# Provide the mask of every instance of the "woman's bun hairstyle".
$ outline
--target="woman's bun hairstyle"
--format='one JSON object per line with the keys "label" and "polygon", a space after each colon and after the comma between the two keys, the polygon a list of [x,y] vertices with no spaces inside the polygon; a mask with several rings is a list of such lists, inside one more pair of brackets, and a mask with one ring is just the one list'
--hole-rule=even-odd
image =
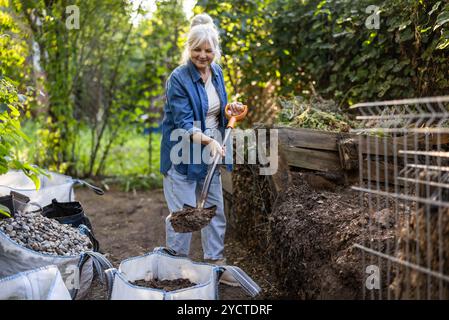
{"label": "woman's bun hairstyle", "polygon": [[205,25],[209,24],[215,27],[214,23],[212,19],[208,14],[204,13],[203,14],[199,14],[193,17],[192,21],[191,22],[190,28],[193,28],[194,26],[201,25]]}
{"label": "woman's bun hairstyle", "polygon": [[190,30],[187,39],[181,62],[186,63],[190,58],[190,50],[194,48],[202,43],[206,41],[212,46],[215,56],[214,60],[217,62],[221,59],[221,52],[219,42],[219,32],[214,23],[211,17],[207,13],[202,13],[197,15],[192,18],[190,26]]}

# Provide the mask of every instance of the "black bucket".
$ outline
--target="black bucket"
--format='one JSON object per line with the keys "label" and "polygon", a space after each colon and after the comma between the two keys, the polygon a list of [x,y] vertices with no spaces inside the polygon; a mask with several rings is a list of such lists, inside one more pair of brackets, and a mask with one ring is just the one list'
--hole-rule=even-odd
{"label": "black bucket", "polygon": [[[99,251],[99,245],[98,241],[94,236],[94,234],[91,223],[88,217],[85,215],[84,210],[79,202],[59,202],[53,198],[52,203],[42,208],[42,215],[48,218],[54,219],[63,224],[68,224],[76,228],[80,227],[82,225],[86,226],[88,230],[86,234],[90,239],[93,245],[94,251]],[[86,231],[84,227],[82,230]]]}

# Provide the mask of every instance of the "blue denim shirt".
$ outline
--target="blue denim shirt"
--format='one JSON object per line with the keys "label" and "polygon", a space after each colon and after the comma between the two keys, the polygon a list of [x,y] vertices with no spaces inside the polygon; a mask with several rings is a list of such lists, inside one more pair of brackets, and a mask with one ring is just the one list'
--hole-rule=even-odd
{"label": "blue denim shirt", "polygon": [[[170,135],[174,129],[184,129],[189,138],[184,141],[190,141],[190,159],[188,163],[174,164],[175,169],[180,173],[186,175],[188,180],[201,180],[207,173],[207,164],[200,160],[201,163],[194,164],[193,157],[193,143],[190,139],[191,134],[197,131],[206,132],[205,121],[208,110],[208,99],[204,83],[199,72],[190,60],[187,63],[176,68],[172,73],[167,81],[166,88],[166,101],[164,109],[164,118],[162,124],[162,134],[160,164],[160,172],[165,175],[172,166],[172,162],[170,158],[170,152],[173,146],[182,140],[180,137],[177,141],[170,141]],[[218,64],[211,63],[212,78],[212,82],[217,91],[220,101],[221,112],[219,118],[219,130],[223,138],[227,120],[224,114],[224,109],[227,103],[227,97],[222,70]],[[201,128],[195,127],[193,122],[200,123]],[[201,146],[201,151],[205,147]],[[195,150],[198,150],[198,144]]]}

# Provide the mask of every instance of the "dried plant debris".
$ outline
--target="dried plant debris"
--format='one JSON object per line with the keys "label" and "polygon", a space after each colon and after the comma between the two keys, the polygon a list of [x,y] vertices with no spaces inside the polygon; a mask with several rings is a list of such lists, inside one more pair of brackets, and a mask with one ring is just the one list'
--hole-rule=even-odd
{"label": "dried plant debris", "polygon": [[38,252],[47,254],[64,256],[77,255],[85,251],[92,250],[92,245],[90,240],[87,236],[80,233],[77,229],[65,224],[61,224],[57,221],[43,216],[39,213],[23,213],[17,212],[14,218],[4,219],[0,221],[0,230],[8,236],[13,241],[25,247]]}
{"label": "dried plant debris", "polygon": [[356,128],[356,122],[352,120],[340,110],[333,100],[326,100],[319,98],[314,98],[306,99],[302,97],[295,97],[290,99],[280,99],[279,102],[281,109],[278,115],[278,124],[301,128],[319,129],[321,130],[337,132],[348,132],[352,128]]}

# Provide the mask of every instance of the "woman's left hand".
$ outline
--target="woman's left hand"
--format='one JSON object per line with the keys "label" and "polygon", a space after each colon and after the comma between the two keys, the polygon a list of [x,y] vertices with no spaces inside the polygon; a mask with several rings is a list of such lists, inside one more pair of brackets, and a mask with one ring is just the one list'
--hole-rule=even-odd
{"label": "woman's left hand", "polygon": [[244,111],[244,107],[242,103],[240,102],[233,102],[229,104],[228,114],[232,116],[236,116],[240,114]]}

